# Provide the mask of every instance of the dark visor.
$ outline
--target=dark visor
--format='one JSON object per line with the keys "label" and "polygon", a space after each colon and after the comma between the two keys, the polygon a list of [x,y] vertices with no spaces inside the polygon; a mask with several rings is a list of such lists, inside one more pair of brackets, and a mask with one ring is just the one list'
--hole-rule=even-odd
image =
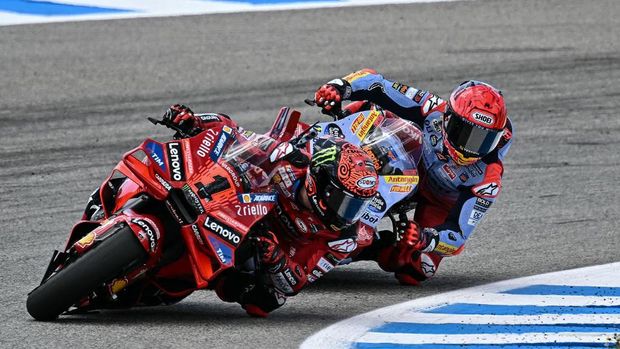
{"label": "dark visor", "polygon": [[325,203],[328,208],[335,212],[338,217],[348,224],[352,224],[359,220],[359,219],[372,200],[372,198],[357,198],[336,188],[331,183],[326,188]]}
{"label": "dark visor", "polygon": [[467,157],[483,157],[495,148],[502,136],[502,130],[493,130],[483,128],[465,120],[458,116],[453,112],[449,111],[451,114],[445,129],[448,141],[453,147]]}

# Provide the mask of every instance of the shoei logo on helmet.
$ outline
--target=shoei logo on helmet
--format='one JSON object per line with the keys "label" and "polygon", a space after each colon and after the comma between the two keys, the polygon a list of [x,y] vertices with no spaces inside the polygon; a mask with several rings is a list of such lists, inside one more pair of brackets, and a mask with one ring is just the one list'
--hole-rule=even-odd
{"label": "shoei logo on helmet", "polygon": [[472,115],[474,119],[488,125],[492,125],[494,121],[492,117],[478,112],[474,112]]}
{"label": "shoei logo on helmet", "polygon": [[376,185],[377,181],[377,179],[373,176],[368,176],[363,178],[362,178],[357,181],[357,185],[362,188],[367,189],[372,188]]}

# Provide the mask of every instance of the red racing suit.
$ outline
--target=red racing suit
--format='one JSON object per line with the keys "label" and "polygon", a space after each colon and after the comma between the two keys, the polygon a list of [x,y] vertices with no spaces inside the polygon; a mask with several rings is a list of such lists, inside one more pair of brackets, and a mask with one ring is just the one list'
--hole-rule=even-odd
{"label": "red racing suit", "polygon": [[[238,128],[238,137],[243,137],[257,145],[251,149],[252,155],[246,158],[255,158],[279,193],[277,205],[267,218],[270,227],[278,240],[278,244],[284,255],[281,261],[275,265],[269,266],[264,274],[265,284],[270,290],[254,288],[254,294],[230,296],[223,285],[218,293],[223,300],[239,302],[250,312],[246,305],[251,304],[257,306],[266,313],[282,305],[287,296],[295,295],[306,285],[315,281],[334,268],[354,251],[370,246],[373,239],[374,229],[359,222],[341,231],[333,230],[326,225],[309,208],[305,208],[298,198],[299,191],[304,185],[311,156],[309,143],[300,150],[286,142],[277,141],[272,138]],[[196,127],[202,130],[213,126],[208,123],[223,122],[228,126],[237,127],[235,123],[222,114],[196,114]],[[240,176],[251,176],[253,171],[248,171]],[[235,283],[235,288],[239,288],[239,283]]]}
{"label": "red racing suit", "polygon": [[365,108],[364,103],[371,102],[415,124],[423,130],[423,154],[419,165],[420,183],[414,199],[417,203],[414,219],[423,228],[432,235],[430,245],[422,251],[411,251],[411,255],[404,260],[401,246],[392,246],[370,249],[362,257],[376,260],[383,269],[394,272],[401,283],[408,284],[416,284],[434,275],[443,257],[457,255],[462,251],[466,240],[485,215],[501,190],[501,179],[504,171],[503,161],[512,143],[512,125],[509,119],[504,130],[504,135],[497,148],[472,165],[459,166],[449,157],[443,146],[442,118],[447,106],[447,102],[430,92],[388,80],[371,69],[365,69],[343,77],[350,85],[346,98],[355,101],[368,101],[353,103],[346,108],[352,111],[361,108]]}

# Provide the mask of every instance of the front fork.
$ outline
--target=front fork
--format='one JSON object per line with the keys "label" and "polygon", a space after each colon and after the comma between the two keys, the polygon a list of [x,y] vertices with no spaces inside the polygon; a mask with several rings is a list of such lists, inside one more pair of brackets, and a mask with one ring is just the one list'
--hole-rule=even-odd
{"label": "front fork", "polygon": [[[103,222],[85,221],[80,221],[73,227],[63,252],[57,250],[53,252],[52,258],[45,272],[41,283],[45,282],[50,276],[84,254],[110,236],[124,229],[129,227],[149,256],[146,263],[128,275],[137,278],[154,265],[159,258],[162,252],[164,238],[163,231],[163,225],[159,219],[152,215],[136,213],[138,209],[148,203],[150,199],[147,195],[141,195],[127,204],[124,209]],[[119,289],[117,284],[113,289]]]}

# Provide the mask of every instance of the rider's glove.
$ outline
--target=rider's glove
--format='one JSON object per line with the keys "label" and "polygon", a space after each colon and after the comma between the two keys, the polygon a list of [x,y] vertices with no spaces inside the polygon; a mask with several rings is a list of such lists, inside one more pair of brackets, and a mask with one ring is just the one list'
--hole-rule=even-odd
{"label": "rider's glove", "polygon": [[422,230],[418,223],[411,221],[403,221],[399,223],[397,243],[399,250],[408,250],[428,252],[435,247],[434,241],[437,234],[436,229],[428,228]]}
{"label": "rider's glove", "polygon": [[278,240],[273,232],[267,231],[265,236],[261,236],[257,237],[257,243],[256,243],[260,260],[263,265],[267,267],[270,272],[277,272],[281,270],[282,265],[286,262],[284,253],[278,244]]}
{"label": "rider's glove", "polygon": [[188,107],[184,105],[176,104],[170,107],[164,114],[163,118],[168,121],[180,128],[184,132],[189,134],[191,130],[195,127],[196,119],[192,110]]}
{"label": "rider's glove", "polygon": [[351,86],[346,80],[340,79],[334,79],[320,87],[315,93],[315,101],[317,106],[321,107],[323,113],[328,114],[332,112],[341,110],[342,101],[349,98],[351,94]]}

